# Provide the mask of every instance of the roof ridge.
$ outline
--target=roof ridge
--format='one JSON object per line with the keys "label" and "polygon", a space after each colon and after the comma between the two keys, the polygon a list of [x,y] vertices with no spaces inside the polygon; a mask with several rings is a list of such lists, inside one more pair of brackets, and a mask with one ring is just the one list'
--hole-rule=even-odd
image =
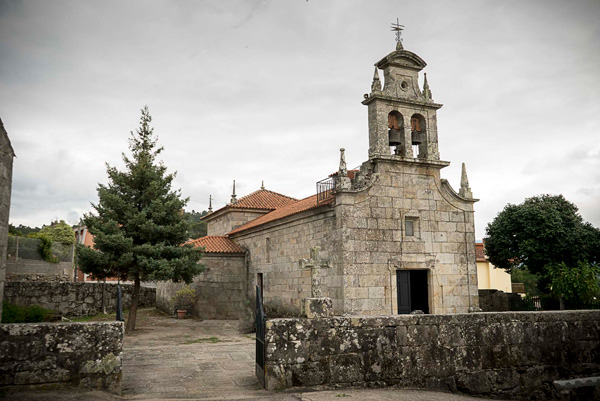
{"label": "roof ridge", "polygon": [[[269,222],[274,221],[293,215],[322,206],[330,204],[334,201],[334,196],[319,203],[317,201],[318,194],[314,194],[297,201],[280,207],[269,212],[255,219],[250,221],[243,225],[234,229],[228,233],[228,235],[240,232],[250,228],[260,226]],[[298,209],[299,204],[303,202],[311,200],[311,198],[314,198],[314,204],[302,205]],[[297,211],[293,208],[298,208]]]}
{"label": "roof ridge", "polygon": [[266,189],[258,189],[238,199],[237,199],[236,203],[232,203],[230,202],[225,205],[227,206],[231,206],[241,202],[243,200],[257,193],[262,192],[267,192],[280,196],[287,198],[291,200],[298,201],[298,199],[270,190]]}

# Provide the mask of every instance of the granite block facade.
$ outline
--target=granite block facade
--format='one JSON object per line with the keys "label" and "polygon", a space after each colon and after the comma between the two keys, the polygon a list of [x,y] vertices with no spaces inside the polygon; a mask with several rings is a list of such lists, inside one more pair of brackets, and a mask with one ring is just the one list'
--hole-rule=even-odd
{"label": "granite block facade", "polygon": [[394,385],[466,393],[488,397],[515,399],[554,399],[559,397],[551,382],[555,380],[580,377],[596,376],[600,375],[600,311],[558,311],[554,312],[522,312],[439,315],[408,315],[389,317],[339,317],[316,319],[275,319],[267,321],[265,338],[266,354],[266,387],[271,390],[302,386],[383,386]]}
{"label": "granite block facade", "polygon": [[[246,277],[245,259],[244,255],[230,255],[204,254],[201,263],[205,265],[205,271],[199,275],[195,277],[191,287],[195,289],[198,298],[191,313],[195,316],[204,319],[250,319],[251,315],[249,302],[246,297],[246,288],[247,284]],[[174,312],[169,300],[186,284],[169,282],[157,282],[157,307],[170,314]]]}
{"label": "granite block facade", "polygon": [[207,235],[224,235],[248,222],[253,220],[265,214],[268,211],[238,210],[233,209],[214,220],[210,220],[210,224],[207,225]]}
{"label": "granite block facade", "polygon": [[338,250],[335,234],[335,213],[329,206],[320,209],[299,214],[263,226],[256,230],[250,230],[239,235],[232,236],[235,242],[248,251],[248,276],[249,282],[248,299],[254,300],[258,276],[262,275],[263,285],[263,298],[265,310],[268,316],[288,317],[301,315],[303,299],[311,297],[311,268],[301,268],[300,262],[303,259],[310,259],[311,247],[321,246],[319,254],[320,259],[330,262],[330,267],[324,267],[320,269],[322,296],[332,299],[334,313],[343,313],[343,282],[341,256]]}
{"label": "granite block facade", "polygon": [[71,386],[109,391],[115,393],[120,393],[124,326],[122,322],[93,322],[91,323],[48,323],[0,324],[0,391],[13,391],[39,389],[52,389]]}

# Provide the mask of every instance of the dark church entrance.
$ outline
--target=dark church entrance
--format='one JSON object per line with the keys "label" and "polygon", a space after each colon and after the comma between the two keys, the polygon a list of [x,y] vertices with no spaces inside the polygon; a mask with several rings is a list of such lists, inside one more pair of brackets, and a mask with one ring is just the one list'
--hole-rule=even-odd
{"label": "dark church entrance", "polygon": [[420,310],[427,314],[429,313],[428,299],[427,270],[397,270],[397,287],[398,309],[398,314],[408,314],[416,310]]}

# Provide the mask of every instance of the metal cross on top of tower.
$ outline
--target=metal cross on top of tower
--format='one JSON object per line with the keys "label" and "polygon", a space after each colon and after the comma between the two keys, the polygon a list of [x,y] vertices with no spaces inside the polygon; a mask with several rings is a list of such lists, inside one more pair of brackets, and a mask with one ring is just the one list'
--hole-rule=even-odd
{"label": "metal cross on top of tower", "polygon": [[398,17],[396,23],[392,23],[391,26],[391,31],[395,32],[396,36],[396,42],[401,44],[402,42],[402,32],[404,29],[404,25],[399,24],[399,20]]}

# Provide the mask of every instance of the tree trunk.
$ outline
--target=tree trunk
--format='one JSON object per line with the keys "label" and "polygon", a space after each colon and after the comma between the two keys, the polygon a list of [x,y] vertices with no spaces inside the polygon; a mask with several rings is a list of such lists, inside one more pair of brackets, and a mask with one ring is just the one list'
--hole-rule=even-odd
{"label": "tree trunk", "polygon": [[560,310],[564,310],[566,309],[565,305],[565,302],[563,296],[560,296],[559,300],[560,304]]}
{"label": "tree trunk", "polygon": [[131,302],[129,314],[126,327],[125,333],[128,334],[132,333],[135,329],[135,327],[137,312],[138,302],[141,284],[141,281],[139,277],[136,277],[134,281],[134,286],[133,293],[131,298]]}

